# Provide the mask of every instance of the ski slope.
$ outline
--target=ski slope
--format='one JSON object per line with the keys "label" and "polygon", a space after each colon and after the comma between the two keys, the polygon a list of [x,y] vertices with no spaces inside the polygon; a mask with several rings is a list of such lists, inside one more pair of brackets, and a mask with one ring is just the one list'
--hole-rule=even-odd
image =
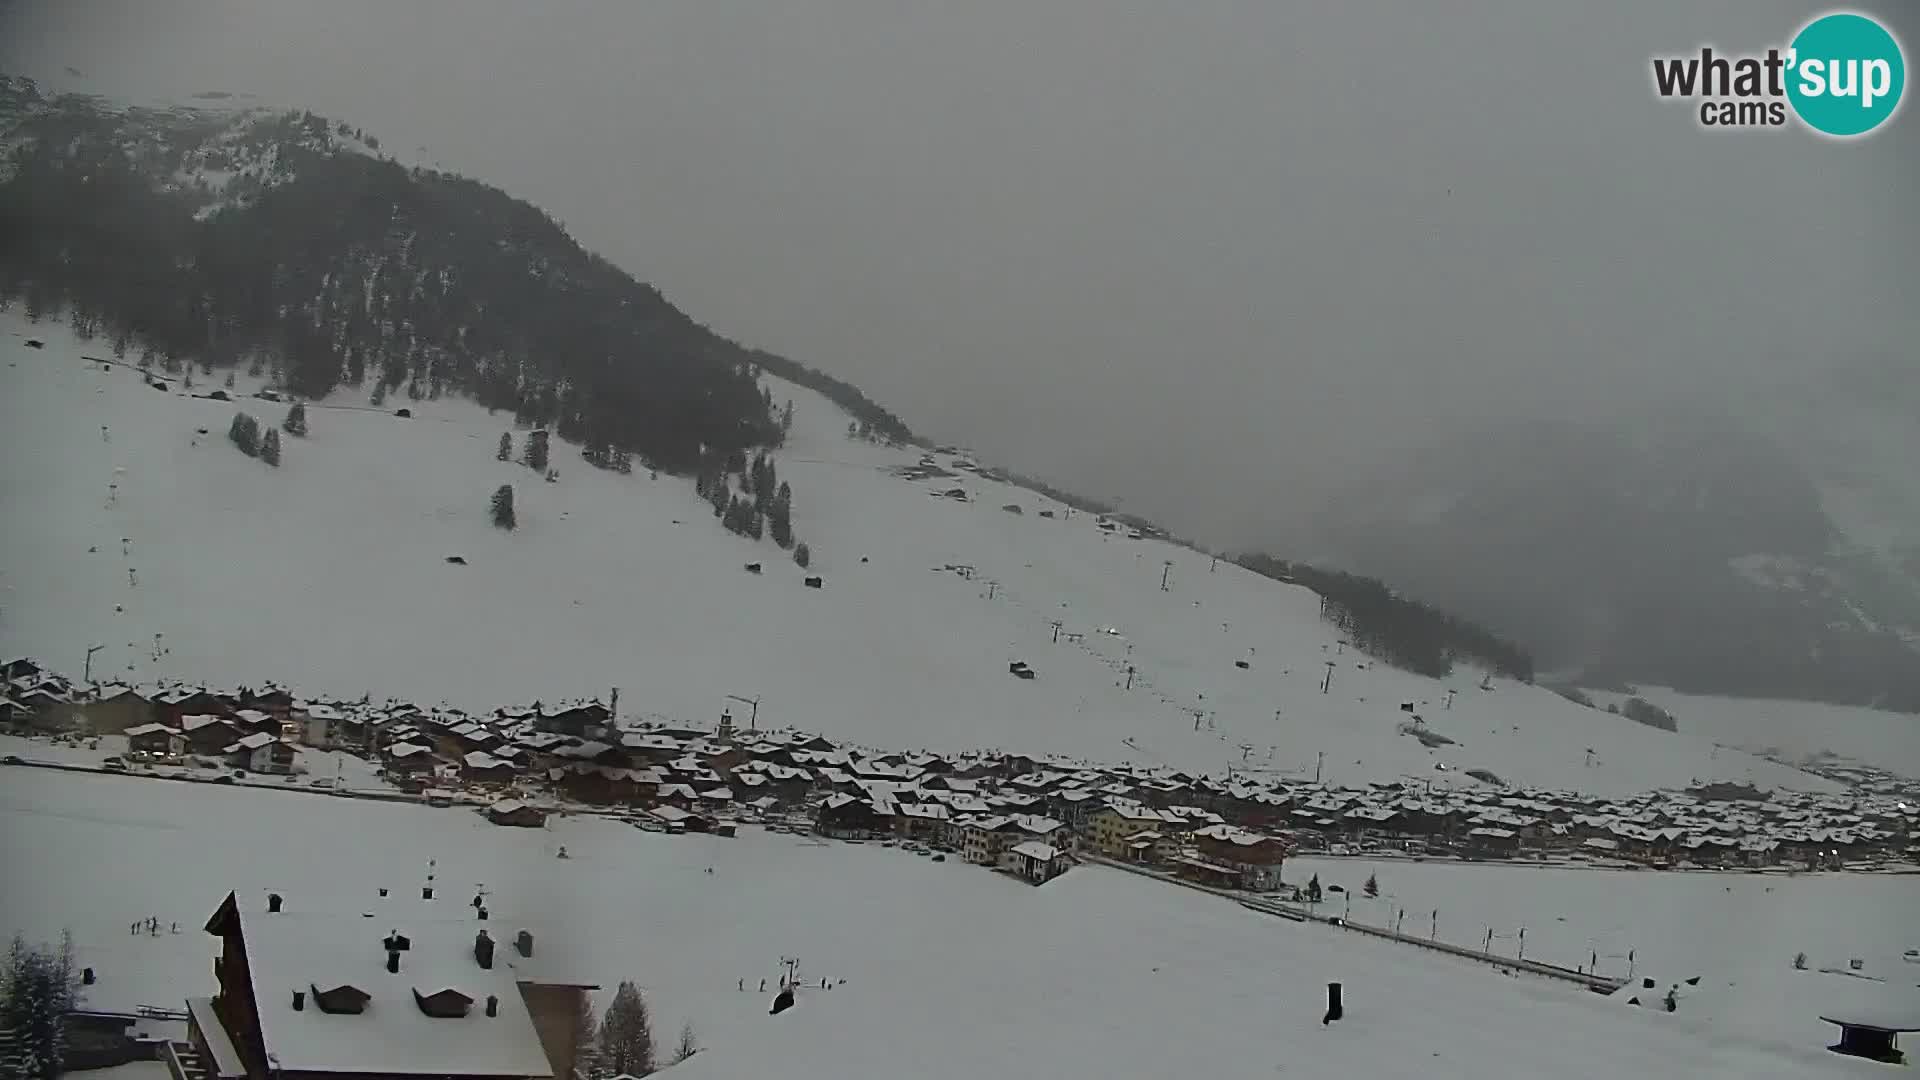
{"label": "ski slope", "polygon": [[[1800,760],[1826,753],[1870,763],[1907,777],[1920,777],[1920,716],[1825,703],[1782,700],[1734,699],[1686,694],[1663,687],[1639,687],[1638,696],[1671,712],[1681,730],[1689,730],[1727,745],[1785,760]],[[1600,704],[1621,703],[1630,695],[1589,689],[1588,696]]]}
{"label": "ski slope", "polygon": [[[748,829],[735,839],[647,834],[606,818],[554,819],[545,830],[496,829],[466,810],[12,768],[0,790],[0,865],[33,868],[0,891],[0,924],[45,940],[70,927],[80,962],[99,973],[89,999],[98,1009],[169,1003],[210,989],[214,940],[197,930],[230,888],[249,906],[278,891],[291,911],[392,912],[364,921],[370,966],[379,964],[374,938],[421,916],[418,903],[379,900],[379,887],[411,899],[432,857],[447,919],[472,920],[468,898],[484,887],[496,936],[529,927],[552,972],[611,987],[632,978],[647,992],[661,1043],[692,1021],[705,1049],[675,1077],[883,1078],[1264,1076],[1410,1078],[1700,1076],[1754,1079],[1884,1075],[1884,1067],[1826,1054],[1817,1025],[1800,1014],[1755,1017],[1781,1025],[1774,1036],[1721,1030],[1689,1015],[1654,1013],[1573,989],[1316,925],[1296,924],[1123,872],[1086,865],[1039,889],[956,861],[938,864],[895,850],[827,843]],[[806,989],[793,1011],[773,1019],[758,980],[774,983],[787,956],[798,957],[801,980],[833,979],[833,990]],[[1348,1017],[1323,1028],[1325,985],[1341,981]],[[128,935],[129,923],[156,917],[161,935]],[[1610,900],[1595,890],[1585,904],[1604,909]],[[1814,903],[1799,918],[1822,918]]]}
{"label": "ski slope", "polygon": [[[760,722],[892,750],[1000,748],[1032,754],[1355,784],[1405,779],[1474,787],[1463,770],[1485,768],[1516,785],[1619,794],[1716,778],[1828,791],[1825,779],[1571,704],[1546,691],[1462,670],[1443,682],[1391,670],[1344,649],[1319,617],[1317,596],[1170,543],[1130,539],[1032,493],[971,475],[917,482],[894,474],[921,454],[848,439],[844,414],[815,394],[775,385],[775,401],[795,400],[795,425],[777,468],[793,489],[795,533],[814,553],[804,573],[779,548],[726,534],[684,479],[597,471],[556,440],[557,484],[494,456],[509,420],[463,400],[391,401],[376,411],[355,391],[309,408],[309,438],[286,437],[278,470],[241,455],[224,436],[237,407],[277,426],[286,406],[244,398],[238,405],[150,389],[135,370],[83,361],[107,355],[105,342],[77,343],[60,325],[33,325],[0,316],[0,450],[9,466],[0,501],[0,653],[29,655],[77,676],[93,644],[95,678],[285,684],[308,696],[446,702],[472,709],[620,692],[622,717],[711,725],[732,695],[760,698]],[[519,529],[507,533],[488,524],[488,497],[503,482],[515,485]],[[1431,751],[1400,731],[1406,701],[1454,745]],[[1010,677],[1011,661],[1032,664],[1036,680]],[[934,497],[951,486],[967,490],[969,502]],[[806,572],[824,576],[824,589],[803,588]]]}

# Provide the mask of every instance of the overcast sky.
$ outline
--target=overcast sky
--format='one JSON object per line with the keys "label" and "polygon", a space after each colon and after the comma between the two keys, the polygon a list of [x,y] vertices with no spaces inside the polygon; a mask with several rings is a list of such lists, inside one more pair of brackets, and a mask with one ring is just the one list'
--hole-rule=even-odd
{"label": "overcast sky", "polygon": [[[1920,119],[1911,100],[1881,135],[1843,146],[1800,132],[1703,134],[1689,106],[1654,100],[1647,65],[1652,54],[1779,45],[1821,5],[1762,2],[1296,4],[1109,0],[605,0],[0,0],[0,68],[60,86],[149,101],[217,89],[323,113],[543,206],[581,238],[723,333],[849,378],[928,435],[977,447],[988,458],[1157,515],[1202,538],[1243,544],[1275,534],[1351,466],[1500,414],[1604,416],[1872,353],[1915,370],[1920,323],[1913,252],[1920,249]],[[1920,7],[1868,3],[1905,42],[1910,68],[1920,47]]]}

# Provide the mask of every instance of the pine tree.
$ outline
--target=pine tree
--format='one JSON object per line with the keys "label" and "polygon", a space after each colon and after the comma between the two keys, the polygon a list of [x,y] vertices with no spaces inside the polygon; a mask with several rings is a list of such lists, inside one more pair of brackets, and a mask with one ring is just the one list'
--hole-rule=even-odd
{"label": "pine tree", "polygon": [[767,508],[766,514],[768,530],[777,546],[783,549],[791,548],[794,542],[791,524],[791,492],[788,484],[782,483],[779,488],[779,493]]}
{"label": "pine tree", "polygon": [[65,1072],[66,1018],[80,1000],[80,980],[74,968],[71,934],[64,931],[57,946],[29,946],[23,937],[15,935],[8,951],[4,972],[0,972],[0,1028],[10,1032],[14,1042],[5,1074],[9,1078],[51,1080]]}
{"label": "pine tree", "polygon": [[1377,898],[1379,895],[1379,886],[1377,878],[1374,874],[1370,873],[1363,887],[1363,892],[1366,897],[1371,898]]}
{"label": "pine tree", "polygon": [[236,383],[235,374],[230,370],[223,381],[223,386],[228,389],[233,389]]}
{"label": "pine tree", "polygon": [[810,547],[804,542],[796,545],[793,550],[793,557],[796,564],[805,570],[810,564]]}
{"label": "pine tree", "polygon": [[295,402],[289,409],[288,413],[282,425],[282,429],[289,434],[299,437],[305,437],[308,433],[305,402]]}
{"label": "pine tree", "polygon": [[512,438],[510,432],[503,432],[500,438],[496,455],[496,460],[504,462],[512,460]]}
{"label": "pine tree", "polygon": [[369,400],[372,406],[379,407],[383,405],[387,394],[387,389],[384,377],[377,379]]}
{"label": "pine tree", "polygon": [[790,432],[793,421],[794,408],[792,399],[787,399],[780,420],[781,432],[786,433]]}
{"label": "pine tree", "polygon": [[278,430],[268,429],[265,433],[260,446],[260,458],[271,466],[279,466],[281,459],[281,445]]}
{"label": "pine tree", "polygon": [[246,413],[237,413],[230,426],[229,437],[242,452],[251,457],[259,455],[261,448],[259,421]]}
{"label": "pine tree", "polygon": [[547,471],[549,456],[549,433],[543,429],[538,429],[528,433],[523,454],[523,461],[530,469],[543,474]]}
{"label": "pine tree", "polygon": [[492,523],[501,529],[514,530],[517,526],[512,485],[503,484],[495,492],[491,501]]}
{"label": "pine tree", "polygon": [[856,421],[850,420],[847,429],[847,434],[850,439],[858,436],[858,425]]}
{"label": "pine tree", "polygon": [[598,1023],[590,998],[582,992],[575,1015],[573,1033],[574,1069],[573,1080],[603,1080],[612,1075],[603,1069],[599,1062],[596,1042]]}
{"label": "pine tree", "polygon": [[670,1064],[677,1064],[685,1061],[696,1054],[701,1048],[698,1043],[696,1033],[691,1021],[687,1021],[682,1027],[677,1045]]}
{"label": "pine tree", "polygon": [[644,1077],[656,1071],[656,1048],[652,1034],[649,1011],[644,997],[632,981],[622,981],[602,1019],[596,1064],[611,1075],[627,1074]]}

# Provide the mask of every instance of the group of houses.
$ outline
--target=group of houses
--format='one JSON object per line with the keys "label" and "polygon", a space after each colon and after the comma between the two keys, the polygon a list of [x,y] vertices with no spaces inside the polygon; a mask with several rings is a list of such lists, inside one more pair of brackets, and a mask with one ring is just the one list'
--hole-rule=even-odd
{"label": "group of houses", "polygon": [[1086,857],[1149,865],[1223,887],[1265,890],[1277,886],[1281,862],[1294,850],[1379,850],[1475,859],[1559,857],[1678,867],[1829,867],[1920,859],[1920,786],[1884,777],[1842,793],[1762,792],[1732,784],[1614,798],[1487,786],[1441,787],[1409,780],[1354,788],[1236,775],[1220,778],[1150,767],[1055,762],[1014,754],[891,753],[846,747],[815,734],[742,728],[727,713],[712,727],[669,725],[623,726],[616,721],[617,697],[472,712],[407,704],[303,700],[280,688],[218,692],[199,687],[169,687],[147,697],[127,687],[84,691],[24,660],[4,667],[12,700],[63,698],[59,725],[127,735],[130,751],[209,758],[261,773],[293,769],[295,745],[355,753],[377,764],[391,784],[428,795],[458,789],[493,803],[489,816],[503,825],[538,825],[553,803],[646,811],[648,822],[672,831],[720,831],[735,819],[804,820],[821,835],[917,844],[1042,882]]}
{"label": "group of houses", "polygon": [[0,663],[8,691],[0,699],[0,726],[43,733],[69,733],[87,736],[124,735],[129,753],[150,760],[178,761],[195,758],[250,772],[291,774],[296,763],[295,697],[279,687],[218,693],[203,688],[171,687],[150,694],[121,685],[77,686],[26,657]]}

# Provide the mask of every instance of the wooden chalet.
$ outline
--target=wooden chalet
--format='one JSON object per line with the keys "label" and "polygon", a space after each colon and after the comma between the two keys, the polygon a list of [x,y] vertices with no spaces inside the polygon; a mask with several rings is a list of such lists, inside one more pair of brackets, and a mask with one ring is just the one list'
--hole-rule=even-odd
{"label": "wooden chalet", "polygon": [[76,718],[84,730],[93,735],[124,734],[130,729],[154,723],[158,714],[151,701],[135,690],[125,687],[111,690],[96,698],[78,705]]}
{"label": "wooden chalet", "polygon": [[432,1077],[441,1080],[546,1080],[574,1075],[574,1022],[592,985],[555,978],[534,950],[533,935],[522,929],[510,940],[495,941],[479,896],[473,906],[431,899],[429,888],[423,900],[370,899],[367,911],[304,912],[273,894],[245,905],[231,892],[205,926],[222,944],[214,963],[215,993],[187,999],[189,1051],[167,1047],[172,1074],[218,1080],[304,1080]]}
{"label": "wooden chalet", "polygon": [[186,752],[187,744],[183,735],[177,730],[158,723],[149,723],[125,730],[129,751],[157,754],[169,757],[180,757]]}

